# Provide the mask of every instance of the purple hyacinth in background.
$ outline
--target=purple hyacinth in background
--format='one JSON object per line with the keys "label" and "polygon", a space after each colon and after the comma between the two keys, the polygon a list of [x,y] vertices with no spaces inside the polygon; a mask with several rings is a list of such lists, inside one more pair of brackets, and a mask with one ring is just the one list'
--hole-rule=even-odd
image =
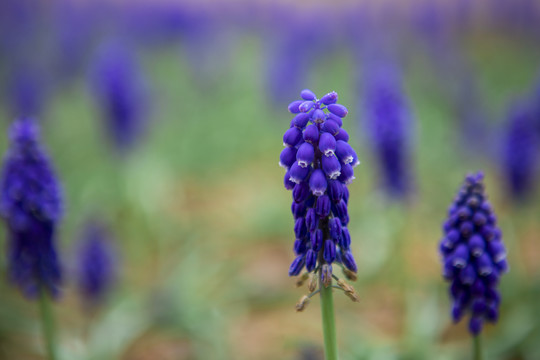
{"label": "purple hyacinth in background", "polygon": [[77,283],[86,303],[93,305],[99,304],[104,298],[115,278],[115,252],[112,245],[111,237],[106,227],[98,221],[88,223],[84,230],[77,256]]}
{"label": "purple hyacinth in background", "polygon": [[378,160],[379,172],[386,191],[391,195],[397,197],[404,197],[411,191],[411,168],[409,156],[411,117],[410,111],[402,88],[400,74],[394,66],[377,62],[370,67],[371,70],[367,76],[365,88],[364,104],[368,131],[373,149]]}
{"label": "purple hyacinth in background", "polygon": [[94,90],[105,120],[109,136],[119,151],[125,151],[133,147],[144,131],[147,118],[147,97],[145,84],[140,71],[134,60],[134,55],[125,46],[118,42],[111,41],[101,47],[94,67],[93,78]]}
{"label": "purple hyacinth in background", "polygon": [[52,295],[56,295],[61,281],[61,271],[55,243],[56,228],[61,214],[61,199],[60,186],[49,161],[40,144],[38,125],[32,119],[24,118],[15,121],[10,130],[10,146],[3,165],[0,187],[1,191],[0,200],[0,213],[6,222],[8,235],[8,267],[10,279],[17,284],[24,294],[30,297],[34,297],[42,290],[46,290]]}
{"label": "purple hyacinth in background", "polygon": [[528,195],[533,191],[536,185],[537,159],[540,135],[536,132],[534,118],[534,108],[526,102],[515,106],[510,110],[505,131],[503,135],[502,152],[503,178],[504,177],[508,191],[515,200],[525,200]]}
{"label": "purple hyacinth in background", "polygon": [[452,315],[454,322],[458,322],[465,314],[470,313],[469,330],[475,337],[481,332],[484,322],[496,322],[499,315],[500,294],[497,289],[501,275],[508,270],[505,247],[502,241],[502,234],[497,225],[496,217],[485,193],[482,172],[475,175],[468,175],[461,189],[450,206],[448,218],[444,224],[444,235],[440,243],[440,250],[443,260],[443,276],[450,284],[450,296],[453,302]]}
{"label": "purple hyacinth in background", "polygon": [[[337,93],[331,92],[319,99],[309,90],[303,90],[301,94],[302,100],[292,102],[289,106],[289,111],[295,115],[283,138],[285,147],[280,156],[280,165],[286,169],[284,184],[287,190],[292,190],[292,211],[295,221],[294,230],[295,238],[294,249],[296,256],[289,269],[289,276],[299,275],[305,267],[307,273],[301,278],[306,279],[312,274],[320,274],[320,278],[325,287],[331,285],[333,274],[333,266],[338,265],[342,267],[347,277],[354,279],[357,267],[350,249],[350,235],[347,227],[349,220],[347,206],[349,198],[348,186],[354,179],[353,167],[359,164],[356,153],[348,143],[349,137],[347,133],[342,127],[342,118],[346,116],[348,111],[343,105],[337,104]],[[353,290],[348,289],[347,295],[351,295]]]}

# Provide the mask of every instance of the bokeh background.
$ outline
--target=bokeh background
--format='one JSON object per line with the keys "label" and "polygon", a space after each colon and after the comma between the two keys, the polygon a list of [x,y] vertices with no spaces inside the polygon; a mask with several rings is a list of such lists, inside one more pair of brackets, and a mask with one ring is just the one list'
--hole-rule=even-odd
{"label": "bokeh background", "polygon": [[[467,359],[471,349],[465,321],[454,326],[449,318],[450,304],[440,270],[438,246],[446,211],[466,174],[481,169],[507,245],[511,271],[501,279],[503,299],[499,324],[486,326],[484,343],[487,359],[540,359],[540,209],[538,192],[540,135],[540,4],[532,0],[436,1],[288,2],[58,1],[4,0],[0,1],[0,153],[7,151],[7,129],[12,119],[31,115],[41,123],[43,140],[64,187],[65,211],[58,238],[66,280],[55,308],[62,359],[322,359],[322,336],[318,298],[301,314],[293,306],[304,293],[287,274],[294,240],[290,193],[283,188],[283,170],[277,165],[283,136],[292,117],[286,106],[308,87],[320,96],[335,89],[350,112],[343,124],[361,161],[350,191],[352,249],[358,264],[360,304],[336,293],[335,306],[341,359]],[[6,279],[6,256],[0,256],[0,359],[44,359],[37,305],[23,297]],[[99,302],[90,304],[77,282],[81,248],[88,227],[99,222],[111,254],[111,284]],[[5,250],[5,231],[0,232],[0,246]]]}

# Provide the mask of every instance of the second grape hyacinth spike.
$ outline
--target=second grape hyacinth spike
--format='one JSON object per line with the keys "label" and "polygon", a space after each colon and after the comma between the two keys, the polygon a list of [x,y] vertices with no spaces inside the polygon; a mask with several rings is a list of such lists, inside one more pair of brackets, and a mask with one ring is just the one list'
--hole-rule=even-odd
{"label": "second grape hyacinth spike", "polygon": [[497,225],[496,217],[485,193],[482,173],[466,176],[464,184],[451,205],[448,212],[448,218],[443,225],[444,235],[440,243],[440,250],[442,257],[444,278],[450,283],[450,296],[453,302],[451,314],[454,322],[458,322],[466,313],[470,313],[469,330],[473,336],[479,335],[485,322],[496,322],[499,314],[500,294],[497,288],[501,275],[508,271],[505,248],[502,239],[502,234]]}

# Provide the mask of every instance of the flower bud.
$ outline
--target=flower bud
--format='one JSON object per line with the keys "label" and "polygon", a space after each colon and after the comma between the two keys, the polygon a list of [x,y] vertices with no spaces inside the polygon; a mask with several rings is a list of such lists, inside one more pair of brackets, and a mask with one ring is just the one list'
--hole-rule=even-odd
{"label": "flower bud", "polygon": [[341,172],[341,166],[338,159],[334,156],[333,155],[331,156],[323,156],[321,160],[322,164],[322,168],[326,175],[331,179],[336,179],[340,176]]}
{"label": "flower bud", "polygon": [[325,95],[321,98],[321,102],[326,105],[328,105],[336,103],[338,99],[338,96],[336,92],[334,91],[331,92]]}
{"label": "flower bud", "polygon": [[304,113],[299,113],[294,117],[293,122],[294,126],[295,126],[300,129],[303,129],[307,124],[310,118],[308,114]]}
{"label": "flower bud", "polygon": [[303,102],[302,100],[292,101],[288,106],[288,111],[291,113],[298,113],[300,112],[299,107]]}
{"label": "flower bud", "polygon": [[336,141],[333,135],[332,134],[324,132],[320,134],[319,141],[319,150],[327,157],[333,156],[336,149]]}
{"label": "flower bud", "polygon": [[330,264],[335,260],[336,252],[335,246],[334,242],[330,239],[326,239],[325,242],[323,256],[325,261]]}
{"label": "flower bud", "polygon": [[327,182],[326,177],[324,173],[321,169],[317,169],[315,170],[314,170],[310,178],[309,183],[310,189],[314,196],[321,196],[326,192],[327,186]]}
{"label": "flower bud", "polygon": [[316,95],[310,90],[309,89],[305,89],[301,91],[300,95],[302,99],[307,100],[314,100],[316,99]]}
{"label": "flower bud", "polygon": [[319,139],[319,131],[316,125],[312,124],[309,124],[304,131],[303,136],[304,140],[308,143],[313,144],[311,145],[317,144],[317,143]]}
{"label": "flower bud", "polygon": [[294,147],[285,147],[282,151],[280,155],[280,159],[279,164],[282,167],[287,169],[293,164],[296,159],[296,155],[297,151]]}
{"label": "flower bud", "polygon": [[291,167],[289,170],[289,180],[294,183],[298,184],[306,179],[309,174],[311,168],[307,167],[300,167],[296,161]]}
{"label": "flower bud", "polygon": [[296,154],[296,158],[299,166],[306,168],[306,167],[310,166],[314,159],[315,155],[315,151],[312,145],[311,144],[306,142],[301,145],[300,146]]}
{"label": "flower bud", "polygon": [[292,263],[289,270],[289,276],[297,276],[302,270],[304,266],[305,262],[305,256],[303,255],[298,255]]}
{"label": "flower bud", "polygon": [[300,141],[302,137],[302,131],[295,127],[293,127],[288,129],[285,133],[283,137],[283,145],[293,147],[297,145]]}
{"label": "flower bud", "polygon": [[338,104],[329,104],[328,106],[328,110],[332,113],[342,118],[346,116],[348,112],[347,108],[345,106]]}

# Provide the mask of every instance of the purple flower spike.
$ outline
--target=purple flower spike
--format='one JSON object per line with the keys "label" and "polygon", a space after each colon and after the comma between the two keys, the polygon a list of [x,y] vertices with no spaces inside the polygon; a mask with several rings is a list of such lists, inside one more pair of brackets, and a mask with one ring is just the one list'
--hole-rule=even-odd
{"label": "purple flower spike", "polygon": [[312,193],[316,196],[322,196],[326,192],[327,186],[327,182],[326,177],[324,173],[321,169],[316,169],[311,176],[309,181],[309,185]]}
{"label": "purple flower spike", "polygon": [[296,156],[297,161],[299,166],[305,168],[309,166],[310,166],[314,159],[315,155],[315,150],[311,144],[309,143],[303,143],[303,144],[299,146]]}
{"label": "purple flower spike", "polygon": [[326,157],[333,156],[336,149],[336,141],[333,135],[329,133],[322,133],[320,134],[319,143],[319,149]]}
{"label": "purple flower spike", "polygon": [[365,122],[374,154],[377,158],[380,182],[388,195],[399,200],[405,200],[412,190],[412,174],[409,156],[410,140],[410,129],[413,122],[413,117],[408,105],[407,97],[403,90],[401,73],[395,65],[384,60],[372,64],[370,74],[366,79],[364,95]]}
{"label": "purple flower spike", "polygon": [[[351,250],[351,238],[347,226],[349,222],[347,205],[349,198],[349,192],[346,185],[354,179],[353,165],[358,163],[357,155],[348,143],[349,137],[346,131],[342,129],[342,119],[347,113],[347,108],[337,103],[338,95],[334,92],[328,93],[319,101],[314,93],[306,89],[301,92],[302,99],[289,104],[289,111],[296,114],[283,138],[285,148],[280,155],[280,165],[288,170],[284,182],[286,188],[292,190],[293,198],[291,209],[295,220],[294,229],[295,240],[294,249],[297,256],[289,269],[289,276],[299,275],[305,267],[307,272],[317,272],[324,287],[330,286],[333,282],[332,263],[339,263],[347,278],[352,279],[357,269]],[[357,298],[348,289],[346,291],[353,300]]]}
{"label": "purple flower spike", "polygon": [[96,306],[104,300],[107,293],[113,284],[115,276],[115,252],[112,244],[112,240],[105,226],[99,222],[93,221],[86,226],[81,242],[78,255],[78,285],[86,303],[90,306]]}
{"label": "purple flower spike", "polygon": [[61,280],[61,270],[56,248],[56,230],[62,211],[62,205],[60,187],[49,159],[40,144],[39,127],[32,119],[25,118],[16,120],[10,127],[10,145],[4,160],[0,178],[0,215],[5,221],[7,233],[7,264],[9,279],[27,296],[31,298],[37,296],[43,287],[51,296],[57,296]]}
{"label": "purple flower spike", "polygon": [[500,231],[497,227],[496,218],[485,194],[482,174],[468,175],[464,184],[449,209],[448,219],[445,223],[444,228],[445,235],[441,241],[440,246],[443,264],[443,277],[451,283],[450,294],[453,301],[452,317],[455,322],[459,321],[465,315],[470,312],[469,331],[474,335],[478,335],[481,331],[485,321],[495,322],[498,316],[498,306],[500,302],[500,297],[497,291],[500,275],[507,270],[507,265],[504,259],[505,254]]}
{"label": "purple flower spike", "polygon": [[148,127],[149,94],[145,78],[136,59],[136,55],[131,48],[126,47],[124,43],[114,40],[106,42],[100,46],[91,72],[93,89],[97,103],[101,109],[106,127],[107,133],[116,149],[123,153],[132,148],[142,136]]}
{"label": "purple flower spike", "polygon": [[314,100],[316,99],[316,95],[310,90],[309,89],[306,89],[302,90],[300,95],[302,99],[307,100]]}

